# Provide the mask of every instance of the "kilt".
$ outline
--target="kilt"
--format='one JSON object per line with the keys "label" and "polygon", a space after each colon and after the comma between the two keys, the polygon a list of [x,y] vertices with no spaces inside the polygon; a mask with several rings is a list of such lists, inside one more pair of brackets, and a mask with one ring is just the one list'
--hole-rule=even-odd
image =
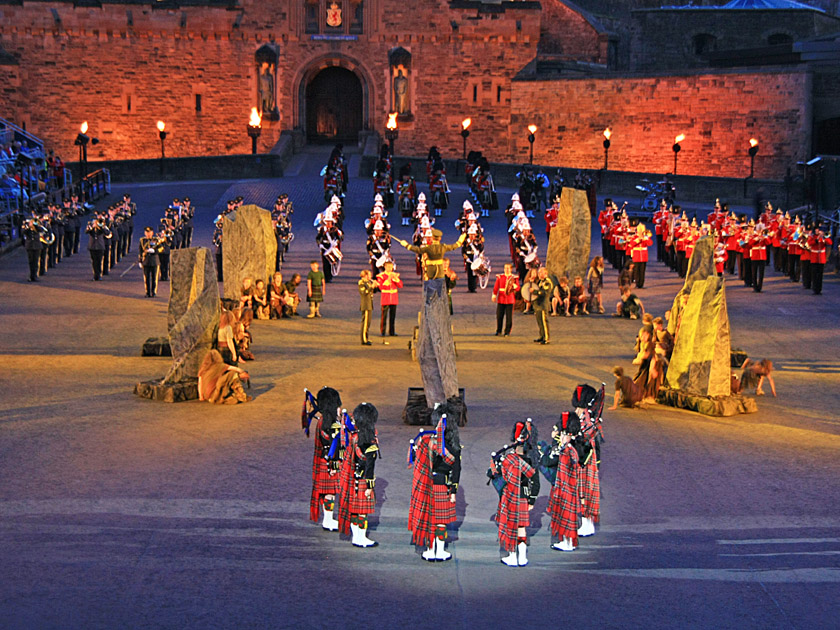
{"label": "kilt", "polygon": [[583,516],[592,520],[597,523],[600,519],[600,486],[597,463],[595,459],[595,452],[593,447],[592,455],[589,463],[581,469],[579,477],[579,485],[581,501],[581,505]]}
{"label": "kilt", "polygon": [[578,541],[577,531],[580,526],[581,505],[578,493],[579,471],[577,456],[574,449],[566,448],[561,454],[555,483],[551,490],[549,501],[548,510],[551,520],[551,533],[558,538],[567,537],[572,539],[573,544],[577,545]]}
{"label": "kilt", "polygon": [[450,495],[448,486],[434,484],[434,492],[432,524],[436,525],[441,524],[448,524],[456,521],[456,513],[455,504],[450,501]]}
{"label": "kilt", "polygon": [[338,491],[338,481],[339,477],[336,470],[336,474],[330,475],[329,467],[326,460],[321,457],[317,457],[313,463],[313,494],[324,495],[336,494]]}
{"label": "kilt", "polygon": [[370,498],[365,497],[365,492],[367,488],[367,484],[363,481],[358,484],[358,488],[353,490],[350,497],[350,501],[349,510],[351,514],[358,514],[367,515],[372,514],[375,510],[375,505],[376,501],[375,492],[372,488]]}

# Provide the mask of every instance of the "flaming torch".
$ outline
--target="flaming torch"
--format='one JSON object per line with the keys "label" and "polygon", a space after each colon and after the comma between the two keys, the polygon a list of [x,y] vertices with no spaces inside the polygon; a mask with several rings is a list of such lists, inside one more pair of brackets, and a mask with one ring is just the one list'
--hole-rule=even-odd
{"label": "flaming torch", "polygon": [[85,202],[85,197],[83,181],[86,176],[87,164],[87,144],[95,145],[99,143],[99,138],[90,138],[87,134],[89,126],[87,121],[83,121],[80,126],[80,133],[77,134],[74,144],[79,147],[79,195],[82,201]]}
{"label": "flaming torch", "polygon": [[398,112],[392,112],[388,114],[388,119],[386,125],[386,131],[385,136],[389,143],[389,147],[391,155],[394,156],[394,145],[395,141],[398,137],[398,133],[397,120]]}
{"label": "flaming torch", "polygon": [[529,164],[533,164],[533,150],[535,139],[535,134],[537,130],[537,125],[532,124],[527,127],[529,132],[528,141],[530,145]]}
{"label": "flaming torch", "polygon": [[462,128],[460,133],[463,140],[463,154],[462,159],[466,160],[467,148],[467,139],[470,134],[469,128],[471,124],[471,118],[467,117],[461,123]]}
{"label": "flaming torch", "polygon": [[610,140],[612,133],[611,127],[606,127],[603,132],[604,139],[603,143],[604,151],[604,165],[603,169],[608,171],[608,152],[611,144]]}
{"label": "flaming torch", "polygon": [[[161,160],[165,159],[165,140],[167,136],[167,132],[165,130],[166,126],[164,121],[160,120],[156,124],[161,144]],[[161,169],[163,169],[163,165],[161,161]]]}
{"label": "flaming torch", "polygon": [[674,153],[674,167],[673,174],[676,175],[677,173],[677,168],[678,154],[681,149],[680,143],[685,139],[685,134],[680,134],[676,136],[672,149]]}
{"label": "flaming torch", "polygon": [[252,141],[252,154],[257,155],[257,141],[261,133],[261,117],[256,107],[252,107],[247,128],[248,134]]}
{"label": "flaming torch", "polygon": [[754,178],[754,167],[755,157],[758,152],[759,148],[759,141],[755,138],[751,138],[749,141],[750,146],[748,150],[748,153],[750,157],[750,173],[749,178]]}

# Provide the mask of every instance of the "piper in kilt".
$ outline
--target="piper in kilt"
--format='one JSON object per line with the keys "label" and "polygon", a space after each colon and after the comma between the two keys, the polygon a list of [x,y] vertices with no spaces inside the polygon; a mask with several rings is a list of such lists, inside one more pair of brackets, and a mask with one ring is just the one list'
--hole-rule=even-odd
{"label": "piper in kilt", "polygon": [[603,410],[605,397],[605,383],[598,392],[591,386],[583,384],[577,386],[571,399],[580,422],[580,435],[575,438],[575,445],[580,457],[581,473],[579,479],[579,486],[582,510],[582,522],[577,535],[584,537],[595,534],[595,523],[600,522],[600,483],[599,478],[600,456],[600,443],[603,439],[601,414]]}
{"label": "piper in kilt", "polygon": [[323,507],[323,516],[322,527],[327,531],[337,531],[338,523],[334,516],[335,496],[338,490],[339,470],[343,453],[340,436],[341,430],[340,413],[341,399],[339,393],[334,388],[324,387],[318,392],[316,403],[312,404],[311,394],[307,391],[303,411],[304,430],[309,434],[309,422],[317,417],[314,429],[314,449],[312,473],[312,488],[310,504],[310,519],[314,522],[318,521],[319,507]]}
{"label": "piper in kilt", "polygon": [[368,517],[375,509],[375,462],[380,452],[375,427],[379,413],[373,404],[363,402],[355,408],[353,415],[355,430],[349,433],[346,445],[345,455],[340,472],[339,489],[339,509],[338,520],[341,533],[350,533],[352,545],[359,547],[373,547],[379,544],[367,537]]}
{"label": "piper in kilt", "polygon": [[408,522],[408,528],[412,533],[412,543],[428,548],[421,556],[428,561],[445,561],[451,559],[451,554],[445,550],[448,524],[456,520],[455,504],[461,469],[461,446],[456,422],[448,422],[443,406],[439,406],[433,411],[432,420],[438,419],[436,430],[421,431],[416,438],[411,441],[409,451],[409,464],[414,463]]}
{"label": "piper in kilt", "polygon": [[551,520],[551,534],[559,540],[551,545],[552,549],[564,551],[573,551],[578,543],[578,531],[581,521],[581,505],[579,491],[579,459],[578,454],[572,443],[574,436],[580,432],[580,422],[575,413],[563,412],[560,422],[552,429],[552,446],[543,455],[541,464],[548,468],[556,468],[555,482],[551,490],[547,512]]}
{"label": "piper in kilt", "polygon": [[500,463],[501,474],[505,482],[497,511],[498,535],[501,547],[509,554],[500,561],[508,566],[527,566],[527,537],[526,528],[529,524],[529,491],[530,481],[535,475],[535,470],[525,458],[525,448],[523,442],[517,442],[514,451],[506,453]]}

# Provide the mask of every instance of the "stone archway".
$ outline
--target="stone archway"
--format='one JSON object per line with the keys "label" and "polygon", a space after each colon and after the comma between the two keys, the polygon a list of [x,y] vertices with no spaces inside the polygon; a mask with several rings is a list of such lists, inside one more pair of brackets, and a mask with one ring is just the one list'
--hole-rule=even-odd
{"label": "stone archway", "polygon": [[[355,144],[359,139],[359,132],[370,129],[370,117],[371,83],[369,75],[359,63],[341,54],[332,53],[314,59],[303,65],[295,80],[298,90],[295,115],[296,128],[305,133],[308,142],[342,142]],[[334,116],[334,124],[330,121]]]}

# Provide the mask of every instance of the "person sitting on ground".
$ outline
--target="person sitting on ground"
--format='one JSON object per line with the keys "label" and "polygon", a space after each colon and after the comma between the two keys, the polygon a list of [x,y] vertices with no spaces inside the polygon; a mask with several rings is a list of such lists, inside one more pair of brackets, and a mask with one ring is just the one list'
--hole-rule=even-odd
{"label": "person sitting on ground", "polygon": [[614,403],[608,410],[613,410],[617,409],[619,405],[629,408],[640,406],[644,396],[644,390],[635,383],[630,377],[625,375],[622,367],[616,365],[612,372],[616,377]]}
{"label": "person sitting on ground", "polygon": [[297,292],[297,288],[301,283],[301,275],[298,273],[294,273],[289,281],[288,280],[285,284],[287,295],[287,303],[289,307],[289,316],[299,316],[298,311],[298,307],[300,303],[300,297]]}
{"label": "person sitting on ground", "polygon": [[260,320],[265,320],[269,319],[269,310],[268,297],[264,281],[262,280],[257,280],[254,289],[252,296],[252,301],[255,317]]}
{"label": "person sitting on ground", "polygon": [[240,402],[248,402],[252,400],[251,396],[246,394],[242,386],[241,380],[249,378],[247,372],[224,362],[218,350],[211,349],[204,358],[198,370],[198,386],[199,400],[217,404],[236,404]]}
{"label": "person sitting on ground", "polygon": [[223,308],[220,315],[217,343],[220,355],[225,363],[234,366],[238,365],[238,355],[233,328],[236,322],[233,312]]}
{"label": "person sitting on ground", "polygon": [[570,309],[570,294],[567,277],[561,276],[556,284],[551,304],[551,316],[558,316],[561,314],[565,316],[571,316]]}
{"label": "person sitting on ground", "polygon": [[632,287],[634,276],[634,263],[630,260],[628,260],[619,275],[618,281],[619,289],[622,290],[626,287],[628,288]]}
{"label": "person sitting on ground", "polygon": [[645,389],[649,380],[650,364],[654,357],[653,328],[651,324],[646,324],[639,332],[637,347],[637,354],[632,363],[638,366],[637,372],[633,380],[640,388]]}
{"label": "person sitting on ground", "polygon": [[273,274],[271,283],[268,288],[269,298],[269,315],[271,319],[289,318],[287,301],[288,295],[286,287],[282,280],[282,272],[277,272]]}
{"label": "person sitting on ground", "polygon": [[771,390],[773,396],[776,397],[775,384],[771,374],[773,369],[772,361],[766,359],[756,362],[752,362],[748,357],[742,366],[742,371],[740,380],[741,390],[745,391],[750,388],[755,387],[755,396],[765,395],[762,389],[765,379],[769,382]]}
{"label": "person sitting on ground", "polygon": [[587,306],[588,299],[581,275],[574,278],[574,285],[570,288],[569,305],[572,316],[576,316],[580,314],[590,314]]}
{"label": "person sitting on ground", "polygon": [[250,325],[253,319],[253,310],[249,308],[244,308],[233,311],[236,319],[233,326],[234,338],[240,359],[248,361],[256,359],[250,349],[252,345],[252,338],[250,330]]}
{"label": "person sitting on ground", "polygon": [[243,278],[240,293],[240,307],[249,309],[253,307],[253,296],[254,290],[252,278],[248,277]]}
{"label": "person sitting on ground", "polygon": [[629,287],[624,287],[622,290],[621,300],[617,303],[615,316],[633,319],[638,319],[640,315],[644,315],[644,307],[642,302],[636,295],[631,292]]}
{"label": "person sitting on ground", "polygon": [[650,363],[648,378],[645,389],[643,402],[655,402],[659,391],[663,384],[668,365],[668,361],[664,354],[662,346],[656,345],[653,359]]}

